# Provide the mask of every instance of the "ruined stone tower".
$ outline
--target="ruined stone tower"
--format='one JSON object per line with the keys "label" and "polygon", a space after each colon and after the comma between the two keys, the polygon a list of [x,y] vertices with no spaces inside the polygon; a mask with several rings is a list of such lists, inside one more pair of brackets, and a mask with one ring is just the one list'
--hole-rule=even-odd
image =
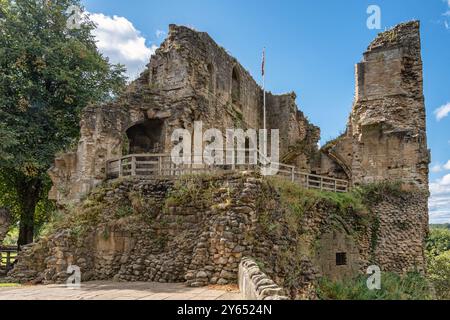
{"label": "ruined stone tower", "polygon": [[428,230],[428,168],[430,157],[427,146],[420,36],[420,26],[418,20],[399,25],[388,31],[381,33],[369,46],[361,62],[356,65],[356,86],[354,103],[346,131],[342,136],[324,147],[321,171],[338,176],[347,176],[355,186],[372,182],[397,181],[401,183],[403,188],[414,190],[415,195],[401,203],[392,204],[385,201],[375,212],[379,217],[378,236],[379,244],[376,249],[376,262],[388,270],[404,271],[415,267],[424,268],[423,244]]}
{"label": "ruined stone tower", "polygon": [[354,105],[345,134],[325,147],[325,151],[341,168],[345,172],[355,185],[386,180],[398,180],[428,191],[428,176],[429,152],[427,148],[424,98],[423,93],[423,81],[419,26],[419,21],[399,25],[392,29],[379,35],[369,46],[362,61],[356,65],[355,80],[356,84]]}

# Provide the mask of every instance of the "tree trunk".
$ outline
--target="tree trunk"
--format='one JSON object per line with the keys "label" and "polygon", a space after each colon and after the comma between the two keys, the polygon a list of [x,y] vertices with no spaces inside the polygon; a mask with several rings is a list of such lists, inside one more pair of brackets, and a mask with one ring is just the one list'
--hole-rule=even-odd
{"label": "tree trunk", "polygon": [[19,196],[21,211],[19,228],[19,232],[18,247],[28,244],[33,242],[34,234],[35,213],[35,209],[38,202],[40,198],[42,184],[39,178],[33,179],[21,178],[23,179],[19,179],[17,191]]}

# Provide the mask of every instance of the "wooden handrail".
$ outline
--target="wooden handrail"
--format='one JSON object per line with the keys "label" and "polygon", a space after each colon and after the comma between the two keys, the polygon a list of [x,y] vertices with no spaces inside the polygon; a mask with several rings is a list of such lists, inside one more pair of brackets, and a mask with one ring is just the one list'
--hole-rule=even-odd
{"label": "wooden handrail", "polygon": [[[231,165],[225,164],[221,165],[189,164],[175,165],[171,160],[171,155],[166,153],[159,153],[155,154],[131,154],[119,158],[106,160],[106,170],[107,178],[117,178],[125,176],[139,176],[143,177],[154,176],[177,176],[188,173],[201,172],[211,172],[217,170],[234,170],[237,168],[263,168],[263,164],[235,164]],[[297,171],[295,166],[280,163],[270,162],[270,159],[258,152],[259,158],[272,165],[279,167],[278,175],[284,177],[309,189],[317,189],[338,192],[348,192],[349,184],[347,180],[340,179]],[[147,159],[141,161],[140,158],[158,158],[151,161]],[[239,149],[234,152],[242,151],[252,152],[252,150]],[[192,154],[192,158],[200,154]],[[114,167],[110,165],[117,163]]]}

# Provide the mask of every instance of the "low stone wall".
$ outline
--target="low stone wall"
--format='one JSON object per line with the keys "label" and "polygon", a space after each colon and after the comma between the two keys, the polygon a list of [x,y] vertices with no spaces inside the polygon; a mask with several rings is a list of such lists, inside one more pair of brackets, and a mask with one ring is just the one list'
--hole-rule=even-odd
{"label": "low stone wall", "polygon": [[47,237],[28,247],[20,254],[18,263],[9,275],[20,282],[49,283],[61,283],[67,279],[67,267],[72,264],[80,267],[83,281],[112,279],[122,281],[184,282],[188,285],[196,287],[211,284],[223,285],[237,282],[238,268],[242,256],[250,254],[255,246],[244,237],[255,230],[257,221],[255,209],[255,200],[260,192],[261,178],[248,174],[244,175],[231,173],[221,176],[191,177],[179,180],[154,180],[150,181],[128,180],[112,182],[95,190],[72,212],[67,213],[66,222]]}
{"label": "low stone wall", "polygon": [[279,286],[264,273],[260,269],[254,261],[250,258],[244,257],[239,266],[239,274],[238,276],[239,288],[243,299],[248,300],[288,300],[289,298],[284,295],[284,290]]}

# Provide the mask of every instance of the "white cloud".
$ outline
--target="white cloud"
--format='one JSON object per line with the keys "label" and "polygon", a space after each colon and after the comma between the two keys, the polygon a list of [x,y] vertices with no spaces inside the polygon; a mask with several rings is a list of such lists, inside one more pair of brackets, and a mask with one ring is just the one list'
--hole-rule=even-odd
{"label": "white cloud", "polygon": [[166,32],[162,30],[157,30],[156,33],[156,37],[159,38],[164,37],[166,34]]}
{"label": "white cloud", "polygon": [[446,117],[447,117],[450,112],[450,102],[440,107],[434,111],[434,113],[436,116],[437,121],[439,121]]}
{"label": "white cloud", "polygon": [[443,165],[442,165],[439,163],[436,164],[431,167],[430,171],[434,173],[438,173],[445,170],[450,170],[450,160],[449,160]]}
{"label": "white cloud", "polygon": [[[448,7],[448,9],[445,13],[441,14],[445,17],[450,17],[450,0],[444,0],[444,3],[445,1]],[[450,24],[448,20],[444,20],[444,25],[447,30],[450,30]]]}
{"label": "white cloud", "polygon": [[430,190],[431,196],[429,200],[430,218],[430,223],[439,223],[450,222],[450,174],[448,174],[443,177],[434,181],[435,182],[430,183]]}
{"label": "white cloud", "polygon": [[436,164],[432,166],[430,170],[432,171],[430,172],[437,173],[438,173],[442,171],[442,166],[440,164]]}
{"label": "white cloud", "polygon": [[[434,195],[439,195],[448,193],[450,197],[450,174],[448,174],[443,177],[439,179],[436,179],[434,182],[430,183],[430,192]],[[450,211],[450,206],[449,209]]]}
{"label": "white cloud", "polygon": [[90,18],[97,26],[93,33],[97,41],[97,46],[100,52],[109,58],[112,63],[120,63],[126,66],[129,80],[135,79],[144,69],[149,60],[150,56],[157,50],[157,45],[146,46],[146,39],[142,36],[140,31],[136,29],[130,21],[123,17],[115,16],[111,17],[100,13],[90,13]]}
{"label": "white cloud", "polygon": [[450,170],[450,160],[443,166],[445,170]]}

